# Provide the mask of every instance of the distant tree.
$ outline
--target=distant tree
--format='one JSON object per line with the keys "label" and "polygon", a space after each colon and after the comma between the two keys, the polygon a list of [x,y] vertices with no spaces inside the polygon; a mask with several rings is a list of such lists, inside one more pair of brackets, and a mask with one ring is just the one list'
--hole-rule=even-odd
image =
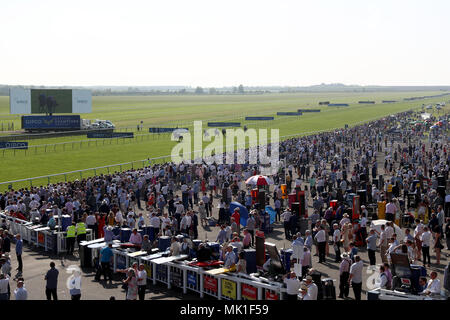
{"label": "distant tree", "polygon": [[209,94],[213,95],[216,94],[217,94],[217,90],[214,88],[209,88]]}
{"label": "distant tree", "polygon": [[236,94],[238,90],[237,87],[233,87],[232,90],[233,93]]}
{"label": "distant tree", "polygon": [[204,94],[204,92],[203,88],[198,86],[195,90],[195,94]]}
{"label": "distant tree", "polygon": [[241,94],[245,93],[244,92],[244,88],[242,84],[240,84],[238,88],[238,92]]}

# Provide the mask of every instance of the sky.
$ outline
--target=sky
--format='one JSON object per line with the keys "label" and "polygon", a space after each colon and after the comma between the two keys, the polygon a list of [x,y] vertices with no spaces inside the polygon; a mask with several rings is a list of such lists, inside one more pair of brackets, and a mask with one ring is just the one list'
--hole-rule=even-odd
{"label": "sky", "polygon": [[41,0],[0,0],[0,84],[19,85],[74,86],[106,85],[145,86],[174,85],[211,87],[234,86],[241,84],[245,86],[305,86],[323,83],[337,83],[367,85],[450,85],[450,17],[450,0],[308,0],[227,0],[166,0],[162,1],[70,0],[61,1]]}

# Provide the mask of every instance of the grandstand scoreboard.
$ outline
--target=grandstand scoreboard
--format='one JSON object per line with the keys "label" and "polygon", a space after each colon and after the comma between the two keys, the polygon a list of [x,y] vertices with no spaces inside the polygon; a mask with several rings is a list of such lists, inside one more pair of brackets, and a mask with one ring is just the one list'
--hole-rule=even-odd
{"label": "grandstand scoreboard", "polygon": [[38,89],[10,88],[10,114],[42,114],[65,113],[92,113],[92,95],[90,90],[74,89]]}

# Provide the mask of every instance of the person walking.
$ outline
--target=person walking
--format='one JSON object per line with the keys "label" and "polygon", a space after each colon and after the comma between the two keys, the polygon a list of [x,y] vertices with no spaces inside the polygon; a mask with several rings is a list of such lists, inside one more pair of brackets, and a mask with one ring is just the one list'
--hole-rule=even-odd
{"label": "person walking", "polygon": [[285,238],[286,240],[290,240],[291,238],[290,230],[291,228],[290,224],[291,214],[290,208],[287,208],[281,215],[282,220],[283,218],[283,222],[285,233]]}
{"label": "person walking", "polygon": [[340,261],[341,263],[341,255],[340,251],[341,241],[341,233],[339,229],[339,225],[336,223],[334,224],[333,225],[334,230],[333,235],[333,245],[335,252],[335,262],[339,263]]}
{"label": "person walking", "polygon": [[422,243],[422,247],[423,265],[425,266],[428,257],[428,265],[430,268],[431,264],[430,249],[432,237],[432,235],[427,226],[424,227],[424,232],[421,234],[420,239]]}
{"label": "person walking", "polygon": [[147,272],[146,272],[144,264],[140,263],[139,266],[137,277],[138,294],[139,298],[140,301],[145,300],[145,296],[147,285]]}
{"label": "person walking", "polygon": [[368,255],[371,267],[374,267],[376,263],[376,256],[375,256],[377,245],[376,246],[377,240],[377,235],[376,235],[374,230],[372,228],[369,233],[369,236],[365,239],[367,244]]}
{"label": "person walking", "polygon": [[319,254],[319,263],[322,263],[326,261],[326,234],[325,227],[322,225],[320,225],[319,230],[315,236],[315,240],[317,241]]}
{"label": "person walking", "polygon": [[100,251],[100,256],[101,270],[104,277],[104,281],[107,281],[108,276],[111,282],[112,280],[112,276],[111,269],[110,264],[111,266],[111,261],[114,255],[112,249],[112,243],[110,242],[109,244]]}
{"label": "person walking", "polygon": [[350,268],[352,263],[347,253],[343,253],[341,256],[342,259],[339,268],[340,275],[339,290],[339,295],[338,297],[342,299],[347,298],[348,298],[349,292],[349,282]]}
{"label": "person walking", "polygon": [[45,292],[46,294],[47,300],[51,300],[53,296],[53,300],[58,300],[57,295],[57,285],[59,272],[55,267],[55,263],[52,261],[50,264],[50,268],[47,272],[45,276],[46,284],[46,288]]}
{"label": "person walking", "polygon": [[361,300],[362,282],[363,263],[359,255],[355,255],[354,260],[355,258],[355,263],[352,264],[350,268],[349,280],[347,281],[352,284],[350,285],[352,286],[355,298],[357,301]]}
{"label": "person walking", "polygon": [[380,253],[381,259],[383,263],[387,263],[388,262],[386,254],[386,252],[388,248],[389,243],[388,242],[387,234],[385,230],[385,225],[381,225],[381,231],[379,235],[379,237],[380,237],[378,246],[380,247]]}
{"label": "person walking", "polygon": [[21,276],[23,271],[22,255],[23,247],[23,241],[20,234],[16,234],[16,248],[15,248],[18,265],[17,269],[16,270],[18,271],[18,275],[16,276]]}
{"label": "person walking", "polygon": [[80,300],[81,298],[81,272],[79,271],[75,271],[73,275],[69,278],[69,292],[71,296],[71,300]]}
{"label": "person walking", "polygon": [[128,269],[127,278],[122,282],[127,285],[126,301],[127,300],[137,300],[138,290],[137,279],[135,271],[132,267]]}
{"label": "person walking", "polygon": [[73,255],[74,247],[76,236],[76,229],[75,222],[73,222],[66,230],[66,242],[67,254],[69,255]]}

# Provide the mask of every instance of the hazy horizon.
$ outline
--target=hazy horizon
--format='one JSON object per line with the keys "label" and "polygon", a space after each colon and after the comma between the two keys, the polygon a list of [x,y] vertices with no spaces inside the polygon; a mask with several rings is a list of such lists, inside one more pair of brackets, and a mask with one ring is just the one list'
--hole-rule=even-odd
{"label": "hazy horizon", "polygon": [[8,85],[63,86],[145,86],[230,87],[242,84],[248,87],[293,87],[337,83],[366,86],[445,86],[450,84],[450,45],[446,39],[450,24],[447,14],[450,10],[450,2],[444,0],[426,1],[412,0],[346,1],[255,0],[218,2],[213,0],[196,0],[188,2],[180,0],[156,1],[137,0],[126,2],[116,0],[78,1],[42,0],[38,2],[24,0],[20,1],[4,1],[0,3],[0,26],[4,31],[0,45],[0,82]]}

